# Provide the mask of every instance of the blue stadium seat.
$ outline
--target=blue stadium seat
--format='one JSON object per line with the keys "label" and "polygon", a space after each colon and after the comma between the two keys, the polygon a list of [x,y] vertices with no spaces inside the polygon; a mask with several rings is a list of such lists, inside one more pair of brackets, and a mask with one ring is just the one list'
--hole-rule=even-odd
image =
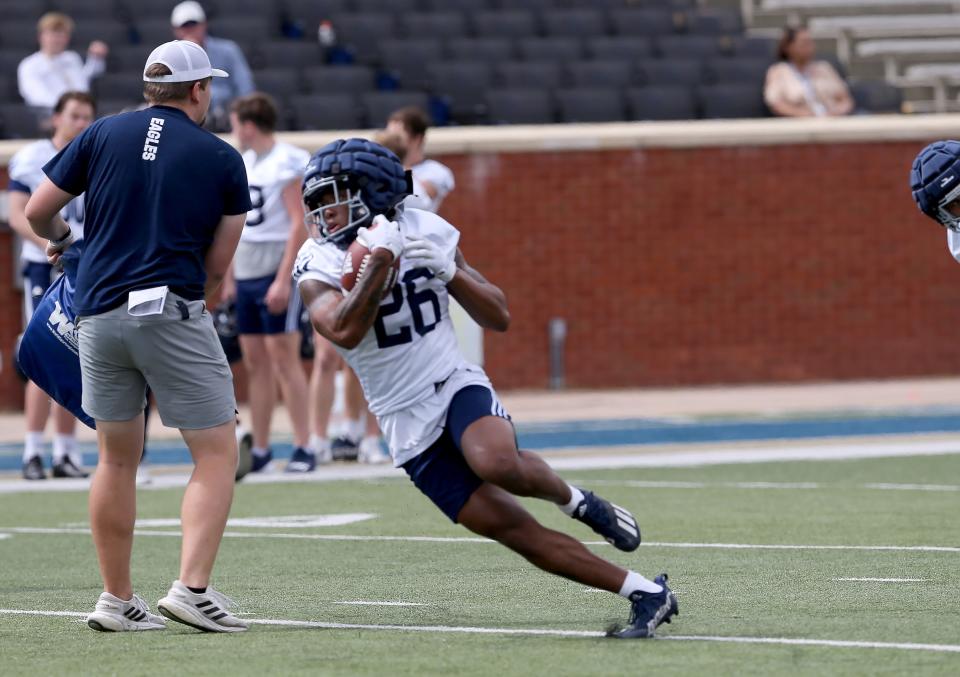
{"label": "blue stadium seat", "polygon": [[262,66],[271,68],[292,67],[306,68],[319,66],[324,63],[324,56],[317,42],[313,41],[292,41],[277,40],[261,43],[257,48],[257,59]]}
{"label": "blue stadium seat", "polygon": [[744,28],[741,14],[739,9],[713,8],[701,8],[687,13],[686,20],[687,31],[692,34],[706,34],[717,35],[726,34],[731,35],[743,33]]}
{"label": "blue stadium seat", "polygon": [[648,59],[636,64],[637,81],[643,85],[662,85],[695,86],[700,84],[704,81],[703,65],[700,59],[678,59]]}
{"label": "blue stadium seat", "polygon": [[111,45],[110,52],[108,56],[107,64],[109,72],[133,74],[137,73],[141,73],[146,64],[146,60],[152,50],[151,46],[145,45],[123,45],[115,46]]}
{"label": "blue stadium seat", "polygon": [[461,124],[470,124],[482,119],[486,110],[485,92],[493,85],[493,67],[485,61],[441,61],[429,64],[428,69],[431,90],[435,95],[446,97],[452,119]]}
{"label": "blue stadium seat", "polygon": [[296,95],[303,93],[304,87],[300,72],[295,68],[274,68],[254,70],[252,74],[257,90],[266,93],[279,100],[284,100]]}
{"label": "blue stadium seat", "polygon": [[900,89],[884,81],[859,81],[850,85],[850,91],[858,109],[875,113],[902,113],[903,94]]}
{"label": "blue stadium seat", "polygon": [[627,59],[636,60],[651,57],[654,53],[653,43],[649,38],[625,36],[604,36],[587,39],[586,44],[586,52],[592,59]]}
{"label": "blue stadium seat", "polygon": [[488,90],[486,95],[488,120],[494,124],[548,124],[556,121],[553,99],[548,91],[544,89],[527,88],[518,89],[500,89]]}
{"label": "blue stadium seat", "polygon": [[289,102],[293,115],[293,128],[299,130],[341,130],[358,129],[363,127],[363,119],[355,97],[350,94],[335,94],[326,94],[302,95],[292,97]]}
{"label": "blue stadium seat", "polygon": [[42,135],[39,128],[39,120],[36,114],[22,103],[5,103],[0,105],[0,137],[11,139],[36,139]]}
{"label": "blue stadium seat", "polygon": [[721,56],[723,52],[723,42],[714,36],[696,35],[674,35],[657,37],[657,48],[661,56],[671,59],[676,58],[710,58]]}
{"label": "blue stadium seat", "polygon": [[493,63],[510,60],[514,58],[516,54],[513,40],[505,38],[489,37],[491,38],[454,38],[446,42],[446,49],[448,56],[455,60],[471,60],[478,59]]}
{"label": "blue stadium seat", "polygon": [[258,43],[280,38],[280,28],[279,23],[271,25],[256,17],[234,16],[223,16],[209,21],[209,34],[219,37],[230,39],[242,44]]}
{"label": "blue stadium seat", "polygon": [[126,73],[104,73],[92,81],[92,89],[97,98],[120,100],[124,100],[132,102],[143,102],[143,82],[136,74]]}
{"label": "blue stadium seat", "polygon": [[516,38],[532,37],[538,34],[538,28],[535,15],[531,10],[514,9],[513,10],[481,11],[474,13],[473,18],[474,33],[479,37]]}
{"label": "blue stadium seat", "polygon": [[402,13],[417,11],[419,7],[417,0],[351,0],[351,7],[354,12],[391,12],[398,15]]}
{"label": "blue stadium seat", "polygon": [[555,94],[557,101],[561,122],[602,122],[623,121],[625,117],[625,108],[621,88],[604,88],[592,87],[590,88],[575,88],[558,90]]}
{"label": "blue stadium seat", "polygon": [[368,127],[383,127],[391,114],[399,108],[410,106],[416,106],[425,110],[429,110],[429,97],[422,92],[396,90],[398,91],[379,91],[364,93],[361,97],[366,123]]}
{"label": "blue stadium seat", "polygon": [[541,19],[545,36],[572,37],[580,38],[603,35],[607,33],[607,25],[606,18],[601,11],[587,8],[579,9],[559,9],[549,10],[542,13]]}
{"label": "blue stadium seat", "polygon": [[764,102],[763,95],[763,82],[749,85],[741,84],[730,84],[708,85],[700,87],[698,91],[698,97],[701,111],[704,118],[752,118],[769,116],[769,112]]}
{"label": "blue stadium seat", "polygon": [[705,62],[705,80],[711,83],[722,84],[730,83],[751,84],[763,84],[765,80],[767,71],[772,62],[770,59],[741,58],[731,58],[727,59],[712,59]]}
{"label": "blue stadium seat", "polygon": [[30,20],[4,20],[0,24],[0,45],[5,49],[16,49],[31,53],[38,49],[36,25],[36,19]]}
{"label": "blue stadium seat", "polygon": [[381,69],[393,74],[403,88],[414,89],[425,87],[427,83],[427,65],[442,58],[443,51],[441,41],[435,38],[386,39],[379,42],[379,50]]}
{"label": "blue stadium seat", "polygon": [[456,11],[436,11],[434,12],[414,12],[401,14],[399,18],[401,29],[409,38],[454,38],[466,35],[468,26],[464,13]]}
{"label": "blue stadium seat", "polygon": [[632,9],[612,10],[609,14],[609,22],[612,29],[615,34],[627,36],[656,36],[672,34],[677,30],[678,26],[674,12],[668,9],[657,8],[659,9]]}
{"label": "blue stadium seat", "polygon": [[580,59],[583,55],[583,44],[579,39],[570,37],[549,37],[547,38],[526,38],[517,40],[516,44],[518,53],[522,59],[530,61],[547,60],[554,60],[563,62]]}
{"label": "blue stadium seat", "polygon": [[765,58],[771,61],[776,58],[778,42],[775,38],[768,38],[748,36],[736,36],[731,39],[731,50],[732,54],[738,57]]}
{"label": "blue stadium seat", "polygon": [[573,86],[578,87],[626,87],[634,84],[634,69],[632,61],[625,60],[600,60],[571,62],[567,67],[570,81]]}
{"label": "blue stadium seat", "polygon": [[626,89],[627,108],[630,120],[684,120],[695,119],[697,115],[696,105],[692,90],[688,87],[668,85]]}
{"label": "blue stadium seat", "polygon": [[348,0],[281,0],[283,18],[291,27],[295,27],[303,32],[303,39],[314,41],[317,35],[317,30],[321,21],[326,20],[331,20],[335,15],[346,12],[350,9]]}
{"label": "blue stadium seat", "polygon": [[389,13],[376,13],[354,14],[345,13],[335,15],[332,20],[333,26],[336,32],[338,43],[352,53],[358,62],[366,64],[374,64],[378,57],[377,45],[381,40],[395,36],[396,26],[393,15]]}
{"label": "blue stadium seat", "polygon": [[134,40],[135,43],[148,46],[152,49],[158,45],[174,39],[174,35],[170,23],[169,13],[165,16],[153,18],[145,18],[135,17],[133,24],[136,36],[139,40]]}
{"label": "blue stadium seat", "polygon": [[497,0],[423,0],[423,5],[425,9],[433,11],[448,11],[453,10],[469,12],[494,9],[497,5]]}
{"label": "blue stadium seat", "polygon": [[554,61],[537,61],[519,62],[515,61],[498,64],[496,68],[499,83],[505,88],[512,89],[525,87],[554,88],[560,86],[562,79],[562,72],[561,65]]}
{"label": "blue stadium seat", "polygon": [[33,32],[35,38],[36,20],[49,8],[49,4],[47,0],[0,0],[0,15],[6,21],[15,21],[24,20],[33,22]]}
{"label": "blue stadium seat", "polygon": [[313,93],[326,95],[347,93],[357,95],[375,88],[375,71],[370,67],[358,65],[339,65],[310,68],[303,71],[302,76],[308,90]]}

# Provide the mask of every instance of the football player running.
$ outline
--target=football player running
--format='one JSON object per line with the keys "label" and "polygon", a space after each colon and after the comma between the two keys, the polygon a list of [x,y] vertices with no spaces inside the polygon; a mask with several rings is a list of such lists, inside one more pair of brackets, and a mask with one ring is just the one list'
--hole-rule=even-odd
{"label": "football player running", "polygon": [[[414,483],[448,518],[513,550],[543,570],[629,598],[632,608],[628,626],[613,635],[621,638],[653,636],[656,627],[677,613],[677,601],[664,573],[651,581],[596,556],[577,539],[542,526],[514,497],[536,497],[556,504],[564,513],[586,524],[620,550],[633,551],[640,545],[639,527],[629,512],[593,494],[567,484],[535,453],[518,450],[513,425],[482,369],[467,362],[459,352],[448,310],[449,297],[454,297],[481,326],[496,331],[506,331],[511,320],[504,293],[468,264],[458,246],[460,232],[437,215],[400,205],[411,189],[411,178],[393,153],[377,144],[358,138],[329,143],[312,156],[304,174],[303,194],[309,235],[297,259],[294,275],[316,331],[332,342],[360,379],[371,411],[377,416],[396,466],[403,468]],[[344,251],[355,239],[372,251],[361,275],[348,293],[340,286]],[[397,285],[385,291],[389,271],[399,257]]]}

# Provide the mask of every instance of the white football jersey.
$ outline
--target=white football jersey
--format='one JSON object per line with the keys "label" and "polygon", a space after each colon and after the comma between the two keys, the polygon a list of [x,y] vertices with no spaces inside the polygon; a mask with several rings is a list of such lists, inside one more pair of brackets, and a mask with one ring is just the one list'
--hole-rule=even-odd
{"label": "white football jersey", "polygon": [[[455,187],[454,175],[450,169],[441,163],[434,160],[426,159],[411,168],[413,179],[413,194],[405,199],[405,207],[424,210],[436,213],[444,199]],[[431,198],[423,186],[424,181],[431,183],[437,191],[436,197]]]}
{"label": "white football jersey", "polygon": [[268,242],[285,241],[289,238],[291,218],[284,205],[282,195],[283,191],[291,181],[300,181],[310,157],[307,151],[284,142],[276,142],[272,149],[263,156],[259,156],[252,150],[247,150],[242,156],[246,168],[252,206],[241,235],[241,240],[245,242]]}
{"label": "white football jersey", "polygon": [[[18,184],[14,190],[25,188],[32,194],[46,178],[42,167],[59,152],[48,138],[26,145],[12,157],[9,164],[9,177],[11,184]],[[80,195],[69,202],[61,211],[61,216],[73,231],[75,238],[82,239],[83,235],[84,209],[84,196]],[[31,241],[22,241],[21,260],[26,262],[47,263],[46,253]]]}
{"label": "white football jersey", "polygon": [[[466,362],[459,350],[448,310],[449,299],[446,285],[425,268],[414,268],[402,257],[398,280],[389,296],[382,301],[375,323],[357,347],[350,349],[336,348],[357,375],[372,413],[381,416],[410,407],[435,392],[435,388]],[[293,276],[298,285],[307,280],[316,280],[340,290],[340,281],[345,252],[332,243],[319,244],[309,238],[300,249]],[[401,232],[406,236],[429,239],[453,259],[459,240],[459,231],[440,217],[422,210],[406,209],[398,220]]]}

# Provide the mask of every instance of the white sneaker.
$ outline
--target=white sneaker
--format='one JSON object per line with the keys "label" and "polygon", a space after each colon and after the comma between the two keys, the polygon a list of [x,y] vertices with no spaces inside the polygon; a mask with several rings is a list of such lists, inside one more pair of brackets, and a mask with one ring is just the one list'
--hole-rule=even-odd
{"label": "white sneaker", "polygon": [[164,619],[150,612],[149,608],[142,598],[135,595],[128,601],[122,600],[107,592],[103,592],[98,599],[94,612],[89,615],[86,620],[89,627],[95,630],[106,632],[160,630],[166,628]]}
{"label": "white sneaker", "polygon": [[316,461],[317,465],[325,465],[331,463],[333,459],[331,444],[329,440],[325,439],[318,443],[314,443],[313,449],[316,457]]}
{"label": "white sneaker", "polygon": [[358,460],[360,463],[373,464],[380,464],[388,462],[390,459],[389,455],[384,454],[378,437],[369,436],[362,439],[359,445],[358,452]]}
{"label": "white sneaker", "polygon": [[136,476],[136,484],[139,486],[145,486],[152,483],[152,475],[147,462],[142,460],[137,467]]}
{"label": "white sneaker", "polygon": [[177,579],[173,584],[165,597],[157,602],[159,612],[170,619],[207,632],[240,632],[248,629],[249,625],[228,611],[235,606],[232,600],[208,586],[206,593],[193,593]]}

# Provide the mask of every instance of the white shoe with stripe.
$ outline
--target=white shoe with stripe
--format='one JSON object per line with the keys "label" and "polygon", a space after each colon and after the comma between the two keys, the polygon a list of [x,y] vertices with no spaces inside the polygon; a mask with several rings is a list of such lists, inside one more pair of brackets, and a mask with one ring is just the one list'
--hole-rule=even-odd
{"label": "white shoe with stripe", "polygon": [[103,592],[99,598],[94,611],[86,619],[87,625],[94,630],[105,632],[115,632],[161,630],[167,628],[163,618],[150,612],[149,608],[142,598],[135,595],[129,600],[125,601],[107,592]]}
{"label": "white shoe with stripe", "polygon": [[203,593],[194,593],[178,580],[174,582],[166,596],[158,601],[158,610],[167,618],[207,632],[241,632],[249,629],[249,625],[231,613],[230,609],[235,606],[232,600],[210,587]]}

